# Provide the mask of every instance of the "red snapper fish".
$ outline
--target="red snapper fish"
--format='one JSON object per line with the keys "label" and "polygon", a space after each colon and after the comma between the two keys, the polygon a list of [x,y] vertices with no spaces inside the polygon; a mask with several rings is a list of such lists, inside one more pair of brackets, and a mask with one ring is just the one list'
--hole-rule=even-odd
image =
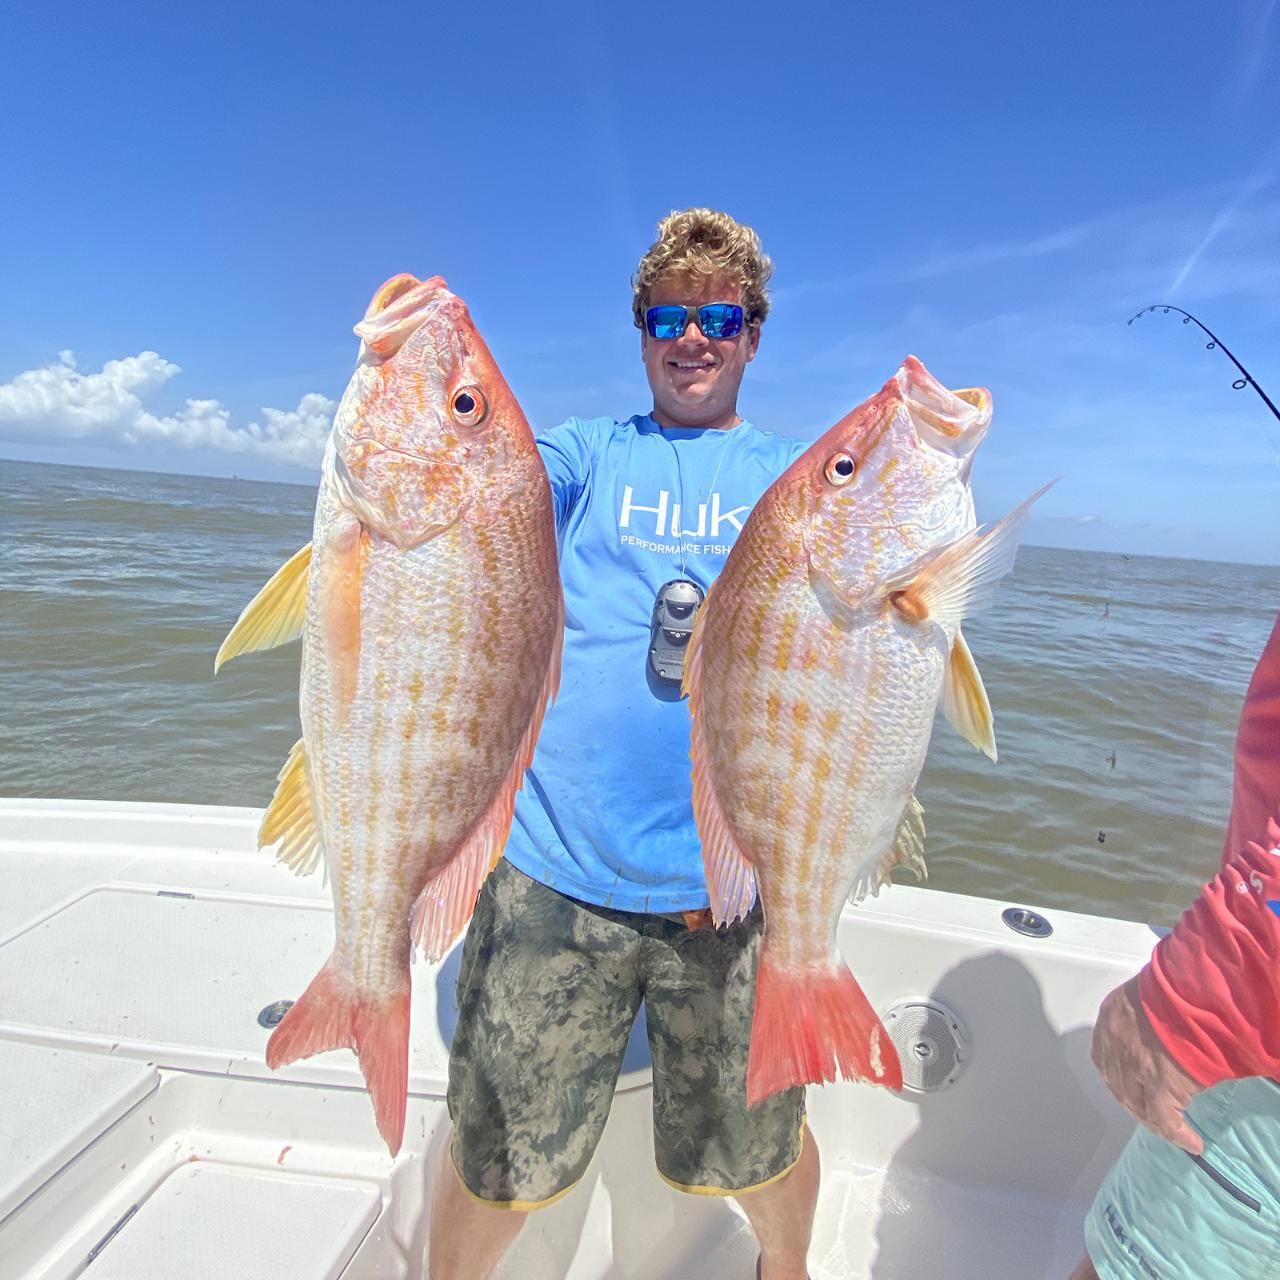
{"label": "red snapper fish", "polygon": [[325,863],[332,890],[336,939],[329,959],[274,1031],[265,1052],[272,1069],[336,1046],[354,1048],[372,1098],[379,1130],[394,1155],[402,1142],[407,1094],[411,942],[436,961],[470,918],[480,886],[502,852],[519,787],[559,677],[563,614],[551,492],[530,427],[464,305],[441,280],[399,275],[379,288],[355,333],[362,339],[357,367],[341,402],[326,450],[311,542],[278,571],[244,612],[218,652],[215,668],[240,653],[303,638],[300,696],[301,737],[286,761],[258,838],[299,874]]}
{"label": "red snapper fish", "polygon": [[699,613],[690,645],[685,683],[692,716],[693,801],[716,924],[744,916],[760,894],[765,918],[748,1067],[747,1096],[752,1104],[787,1086],[845,1076],[900,1089],[902,1069],[893,1043],[837,949],[836,931],[844,904],[877,892],[900,862],[923,876],[923,820],[914,792],[938,707],[973,745],[996,760],[991,707],[961,629],[962,619],[991,602],[998,580],[1012,568],[1018,538],[1038,492],[990,529],[977,529],[968,475],[992,415],[986,389],[946,390],[910,355],[896,375],[809,448],[758,500]]}

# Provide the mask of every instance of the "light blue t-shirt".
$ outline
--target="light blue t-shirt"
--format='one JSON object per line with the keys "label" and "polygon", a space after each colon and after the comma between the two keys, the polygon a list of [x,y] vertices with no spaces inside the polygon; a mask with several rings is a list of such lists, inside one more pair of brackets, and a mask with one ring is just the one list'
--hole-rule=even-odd
{"label": "light blue t-shirt", "polygon": [[729,429],[661,428],[647,415],[625,421],[572,419],[537,438],[554,493],[567,626],[559,696],[547,715],[517,804],[506,856],[521,872],[572,897],[621,910],[671,912],[702,908],[709,904],[692,804],[689,711],[677,688],[654,680],[647,667],[651,622],[657,589],[674,578],[687,577],[706,589],[717,575],[749,511],[770,484],[808,446],[743,423]]}

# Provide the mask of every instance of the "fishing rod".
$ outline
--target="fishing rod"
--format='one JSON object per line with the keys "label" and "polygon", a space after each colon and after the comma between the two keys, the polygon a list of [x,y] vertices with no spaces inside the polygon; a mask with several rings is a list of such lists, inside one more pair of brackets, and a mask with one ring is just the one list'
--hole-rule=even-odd
{"label": "fishing rod", "polygon": [[1235,356],[1216,335],[1194,316],[1178,307],[1164,304],[1154,304],[1141,310],[1127,321],[1127,325],[1132,325],[1134,321],[1143,315],[1161,309],[1165,315],[1173,311],[1183,316],[1182,324],[1194,323],[1211,339],[1206,345],[1207,350],[1219,349],[1231,360],[1242,376],[1231,383],[1234,389],[1239,390],[1251,385],[1274,416],[1280,421],[1280,410],[1254,378]]}

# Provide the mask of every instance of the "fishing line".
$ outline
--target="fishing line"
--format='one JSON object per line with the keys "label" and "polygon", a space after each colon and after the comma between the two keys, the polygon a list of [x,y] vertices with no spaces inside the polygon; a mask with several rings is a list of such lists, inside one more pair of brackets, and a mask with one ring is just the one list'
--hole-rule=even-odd
{"label": "fishing line", "polygon": [[[679,541],[681,556],[681,577],[687,577],[687,547],[684,536],[683,519],[686,513],[683,495],[683,476],[679,452],[676,448],[674,439],[669,439],[662,435],[671,450],[677,479],[675,490],[678,501],[676,508],[680,519],[674,523],[678,526],[675,531]],[[708,500],[711,496],[728,446],[728,433],[735,428],[724,429],[725,435],[707,491]],[[661,424],[657,424],[661,433],[663,430]]]}
{"label": "fishing line", "polygon": [[[670,437],[667,441],[672,453],[676,478],[672,516],[671,533],[678,538],[681,561],[680,576],[665,583],[657,589],[651,619],[648,652],[648,665],[651,676],[663,685],[678,687],[682,682],[685,660],[697,610],[705,597],[704,587],[688,577],[688,548],[683,527],[686,510],[684,499],[683,470],[675,439]],[[734,428],[726,428],[717,460],[707,491],[708,499],[714,493],[719,471],[729,444],[728,433]],[[699,528],[703,531],[705,524],[705,508],[700,508]]]}

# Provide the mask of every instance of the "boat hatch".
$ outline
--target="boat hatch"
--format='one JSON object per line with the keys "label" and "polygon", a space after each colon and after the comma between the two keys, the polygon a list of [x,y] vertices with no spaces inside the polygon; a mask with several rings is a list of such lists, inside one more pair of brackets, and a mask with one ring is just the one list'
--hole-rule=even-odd
{"label": "boat hatch", "polygon": [[41,1046],[0,1041],[0,1080],[5,1081],[7,1097],[22,1104],[7,1107],[0,1153],[0,1222],[82,1150],[158,1086],[158,1072],[148,1063]]}
{"label": "boat hatch", "polygon": [[[105,886],[88,893],[0,946],[0,1034],[148,1059],[160,1066],[269,1078],[263,1054],[271,1029],[260,1022],[261,1011],[277,1002],[296,999],[328,956],[333,942],[332,912],[324,907],[249,897]],[[440,966],[420,967],[414,994],[410,1088],[443,1097],[448,1050],[440,1028],[450,1029],[456,1016],[453,989]],[[277,1073],[280,1078],[364,1088],[353,1053],[342,1050],[317,1056]]]}
{"label": "boat hatch", "polygon": [[379,1214],[381,1199],[376,1185],[277,1173],[197,1161],[179,1166],[138,1208],[107,1229],[87,1273],[95,1280],[223,1280],[278,1280],[282,1276],[321,1280],[338,1280]]}

